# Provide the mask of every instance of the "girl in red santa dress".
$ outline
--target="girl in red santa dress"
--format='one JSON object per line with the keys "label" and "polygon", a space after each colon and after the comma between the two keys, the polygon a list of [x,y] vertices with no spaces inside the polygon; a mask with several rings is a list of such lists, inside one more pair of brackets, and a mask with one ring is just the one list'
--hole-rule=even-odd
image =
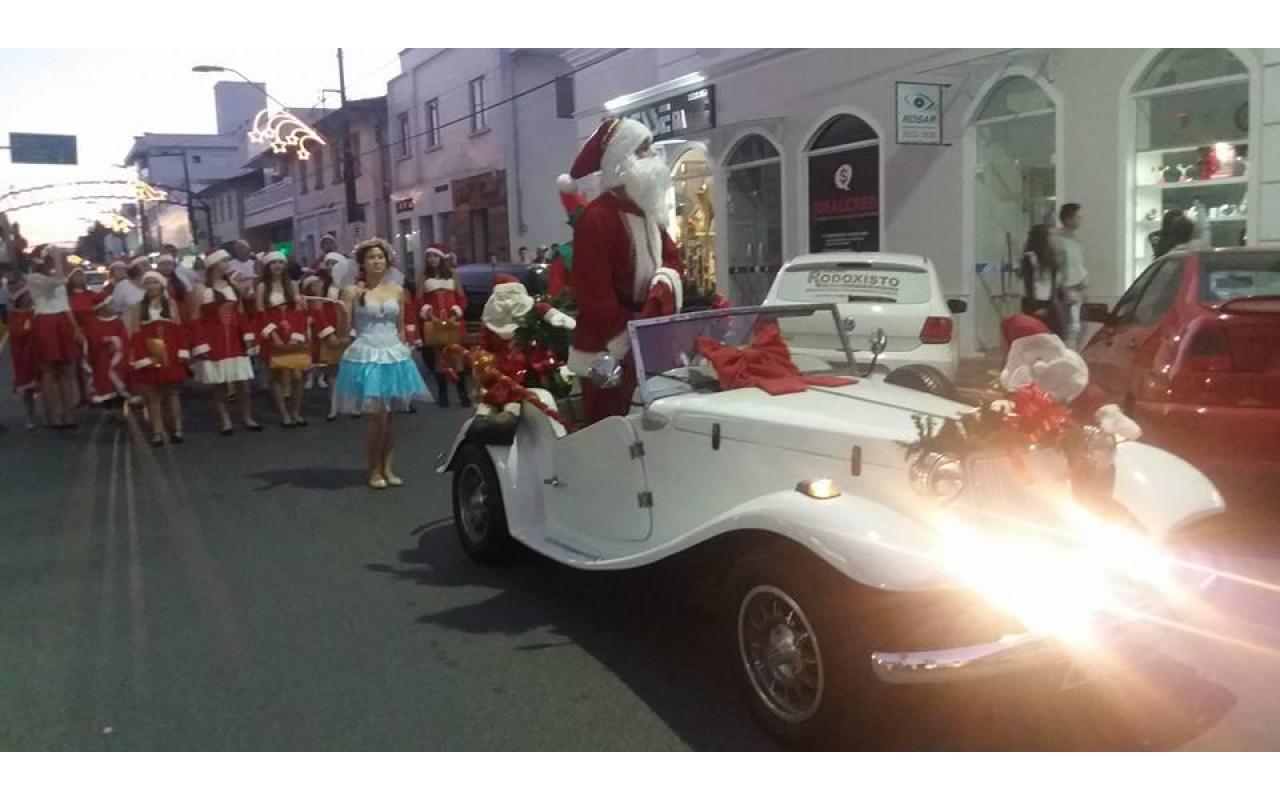
{"label": "girl in red santa dress", "polygon": [[129,347],[130,337],[123,319],[114,310],[110,293],[101,295],[95,309],[95,313],[85,321],[82,327],[86,344],[86,373],[88,377],[90,402],[96,406],[107,408],[118,408],[131,397],[128,381]]}
{"label": "girl in red santa dress", "polygon": [[[464,314],[467,304],[467,299],[461,283],[456,276],[456,258],[440,244],[431,244],[424,253],[424,268],[419,277],[417,288],[417,318],[421,323],[421,339],[420,350],[424,365],[434,374],[437,387],[437,403],[441,408],[449,405],[447,396],[448,382],[443,371],[445,366],[443,348],[449,345],[461,343],[465,332]],[[465,387],[465,373],[459,372],[456,384],[460,405],[467,407],[471,404]]]}
{"label": "girl in red santa dress", "polygon": [[34,310],[32,298],[20,274],[10,279],[10,308],[8,312],[9,346],[13,372],[13,392],[22,396],[26,419],[26,429],[31,430],[36,427],[35,396],[39,381],[39,370],[35,355],[34,330]]}
{"label": "girl in red santa dress", "polygon": [[226,274],[231,255],[220,248],[205,258],[205,284],[198,285],[189,293],[188,308],[193,345],[191,354],[195,362],[194,371],[199,381],[210,389],[214,407],[220,422],[220,433],[225,436],[233,435],[234,429],[228,409],[228,396],[234,393],[237,399],[242,423],[247,430],[261,432],[262,426],[254,420],[252,409],[252,392],[249,384],[254,375],[249,352],[256,346],[256,337],[238,291]]}
{"label": "girl in red santa dress", "polygon": [[297,285],[288,275],[286,257],[281,252],[270,252],[263,257],[263,277],[256,290],[259,328],[258,334],[263,360],[270,370],[271,387],[283,428],[308,425],[301,413],[303,398],[303,375],[311,367],[307,312]]}
{"label": "girl in red santa dress", "polygon": [[34,305],[34,355],[41,374],[42,394],[47,424],[56,429],[76,428],[75,411],[77,396],[75,370],[76,361],[81,355],[80,343],[82,336],[71,313],[66,285],[67,279],[62,255],[53,248],[39,249],[40,263],[28,276],[27,284]]}
{"label": "girl in red santa dress", "polygon": [[[97,302],[110,295],[110,288],[98,291],[89,291],[83,267],[77,266],[67,273],[67,284],[68,300],[72,315],[80,331],[85,332],[94,316]],[[80,368],[76,371],[81,406],[90,401],[92,390],[90,386],[90,368],[87,352],[83,350],[77,361]]]}
{"label": "girl in red santa dress", "polygon": [[319,386],[329,391],[329,410],[326,418],[329,422],[337,419],[336,374],[344,351],[349,343],[349,326],[345,318],[345,307],[340,300],[340,289],[334,284],[332,274],[324,268],[304,279],[301,285],[307,303],[310,320],[312,359],[319,376]]}
{"label": "girl in red santa dress", "polygon": [[151,269],[142,278],[144,296],[132,311],[131,364],[134,385],[140,389],[146,401],[148,415],[152,429],[152,446],[161,446],[165,440],[164,410],[168,407],[172,423],[168,441],[176,444],[184,441],[181,402],[179,390],[186,378],[185,362],[190,359],[178,307],[166,290],[167,282],[162,273]]}

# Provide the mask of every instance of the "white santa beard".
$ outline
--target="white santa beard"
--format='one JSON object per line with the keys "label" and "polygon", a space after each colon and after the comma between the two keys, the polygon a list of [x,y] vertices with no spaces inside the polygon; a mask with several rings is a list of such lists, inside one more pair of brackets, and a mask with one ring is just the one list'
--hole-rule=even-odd
{"label": "white santa beard", "polygon": [[621,184],[628,198],[643,211],[646,216],[656,221],[664,218],[669,194],[673,186],[670,172],[662,158],[651,156],[642,158],[633,158],[621,176]]}

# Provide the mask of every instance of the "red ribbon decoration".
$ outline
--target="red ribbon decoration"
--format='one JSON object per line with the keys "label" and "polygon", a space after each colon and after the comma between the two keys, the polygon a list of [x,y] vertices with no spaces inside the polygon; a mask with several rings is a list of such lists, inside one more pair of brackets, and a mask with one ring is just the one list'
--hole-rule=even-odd
{"label": "red ribbon decoration", "polygon": [[695,344],[697,351],[709,360],[724,390],[751,387],[759,388],[772,395],[802,392],[810,386],[836,387],[855,384],[857,380],[832,376],[804,376],[791,360],[789,349],[775,321],[769,321],[759,325],[751,342],[743,348],[721,343],[709,337],[700,337]]}
{"label": "red ribbon decoration", "polygon": [[1067,421],[1067,411],[1052,397],[1032,383],[1022,385],[1012,393],[1013,413],[1006,419],[1035,444],[1046,444],[1058,441],[1063,434]]}

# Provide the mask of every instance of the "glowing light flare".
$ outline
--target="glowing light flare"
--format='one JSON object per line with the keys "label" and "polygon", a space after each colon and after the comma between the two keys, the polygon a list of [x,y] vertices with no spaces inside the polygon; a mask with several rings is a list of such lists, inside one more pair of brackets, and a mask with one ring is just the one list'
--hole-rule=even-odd
{"label": "glowing light flare", "polygon": [[142,181],[135,181],[134,187],[136,199],[140,202],[159,202],[167,199],[167,193],[157,189]]}
{"label": "glowing light flare", "polygon": [[273,153],[285,154],[291,149],[295,149],[299,160],[309,160],[312,154],[307,148],[307,142],[313,142],[322,146],[326,144],[325,140],[312,128],[287,111],[282,110],[273,112],[265,107],[256,116],[248,136],[252,143],[269,145]]}

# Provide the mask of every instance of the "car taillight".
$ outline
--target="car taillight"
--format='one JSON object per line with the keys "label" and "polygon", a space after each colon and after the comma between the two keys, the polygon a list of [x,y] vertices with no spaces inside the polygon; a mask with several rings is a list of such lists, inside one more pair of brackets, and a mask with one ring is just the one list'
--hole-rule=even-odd
{"label": "car taillight", "polygon": [[1221,328],[1215,326],[1201,327],[1194,333],[1188,345],[1188,368],[1197,372],[1214,372],[1231,371],[1233,367],[1227,340]]}
{"label": "car taillight", "polygon": [[948,317],[926,317],[920,333],[920,341],[925,344],[945,344],[951,341],[953,333],[953,320]]}

